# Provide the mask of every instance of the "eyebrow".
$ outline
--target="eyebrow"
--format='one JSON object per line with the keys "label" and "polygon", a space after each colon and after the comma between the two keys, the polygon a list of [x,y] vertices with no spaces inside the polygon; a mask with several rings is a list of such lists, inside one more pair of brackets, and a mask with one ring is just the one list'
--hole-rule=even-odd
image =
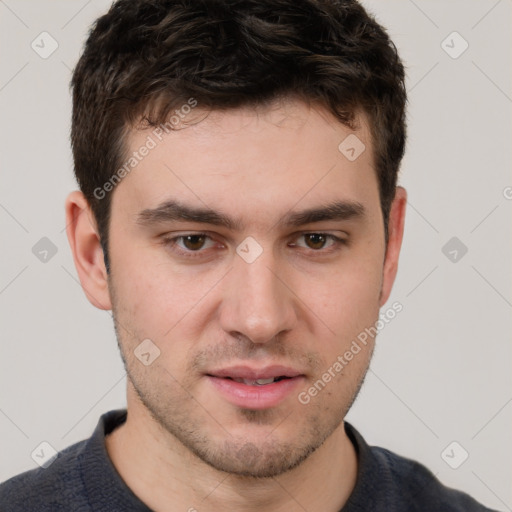
{"label": "eyebrow", "polygon": [[[153,209],[145,209],[137,215],[136,222],[140,225],[147,227],[156,224],[172,222],[194,222],[221,226],[233,231],[243,231],[244,224],[238,219],[234,219],[222,212],[205,207],[198,207],[185,204],[176,200],[168,200]],[[362,219],[366,214],[366,210],[360,202],[339,200],[324,205],[285,214],[278,224],[287,227],[297,227],[307,224],[325,221],[337,221],[355,219]]]}

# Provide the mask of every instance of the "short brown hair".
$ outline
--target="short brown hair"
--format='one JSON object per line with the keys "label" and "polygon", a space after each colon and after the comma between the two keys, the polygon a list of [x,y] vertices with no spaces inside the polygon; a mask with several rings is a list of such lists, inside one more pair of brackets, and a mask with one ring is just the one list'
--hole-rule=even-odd
{"label": "short brown hair", "polygon": [[109,181],[123,163],[126,152],[126,134],[144,120],[149,127],[162,123],[173,109],[194,98],[199,106],[208,109],[229,109],[244,106],[265,104],[279,97],[296,97],[325,107],[342,123],[353,129],[357,111],[366,113],[372,138],[386,237],[390,206],[395,194],[398,170],[404,153],[406,137],[404,68],[395,46],[381,25],[354,0],[117,0],[106,14],[97,19],[90,32],[72,78],[73,104],[71,136],[76,178],[94,213],[108,270],[108,242],[111,193],[99,199],[94,191]]}

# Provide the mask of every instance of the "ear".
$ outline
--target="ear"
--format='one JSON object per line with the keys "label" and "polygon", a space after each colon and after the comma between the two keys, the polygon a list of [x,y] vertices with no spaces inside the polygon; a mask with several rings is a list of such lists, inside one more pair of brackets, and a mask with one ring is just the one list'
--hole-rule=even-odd
{"label": "ear", "polygon": [[384,305],[388,299],[397,273],[399,256],[403,237],[405,218],[405,214],[407,199],[407,191],[402,187],[397,187],[394,199],[391,206],[388,227],[388,240],[383,270],[383,278],[380,299],[380,306]]}
{"label": "ear", "polygon": [[68,195],[65,203],[66,219],[66,230],[68,239],[72,252],[76,269],[83,289],[90,303],[99,309],[108,310],[112,309],[108,285],[108,277],[104,262],[103,253],[94,216],[88,202],[82,192],[74,191]]}

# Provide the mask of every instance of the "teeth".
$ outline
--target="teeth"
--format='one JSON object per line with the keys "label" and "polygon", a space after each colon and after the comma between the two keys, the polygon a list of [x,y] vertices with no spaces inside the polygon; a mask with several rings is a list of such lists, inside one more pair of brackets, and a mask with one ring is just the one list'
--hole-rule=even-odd
{"label": "teeth", "polygon": [[261,385],[269,384],[270,383],[274,382],[274,378],[268,378],[266,379],[260,379],[256,380],[256,384]]}
{"label": "teeth", "polygon": [[253,380],[238,378],[233,378],[234,381],[248,385],[264,385],[268,384],[273,383],[275,379],[273,378],[261,379]]}

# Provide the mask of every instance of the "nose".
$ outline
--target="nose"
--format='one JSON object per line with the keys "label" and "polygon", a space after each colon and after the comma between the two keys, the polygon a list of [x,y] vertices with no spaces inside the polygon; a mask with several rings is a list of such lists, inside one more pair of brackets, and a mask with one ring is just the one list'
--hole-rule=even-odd
{"label": "nose", "polygon": [[279,269],[271,250],[266,250],[254,261],[250,263],[235,254],[234,266],[227,276],[229,280],[226,287],[221,307],[220,319],[223,330],[236,338],[242,335],[254,343],[261,344],[271,341],[278,335],[290,330],[295,326],[297,319],[297,299],[288,283],[285,275]]}

